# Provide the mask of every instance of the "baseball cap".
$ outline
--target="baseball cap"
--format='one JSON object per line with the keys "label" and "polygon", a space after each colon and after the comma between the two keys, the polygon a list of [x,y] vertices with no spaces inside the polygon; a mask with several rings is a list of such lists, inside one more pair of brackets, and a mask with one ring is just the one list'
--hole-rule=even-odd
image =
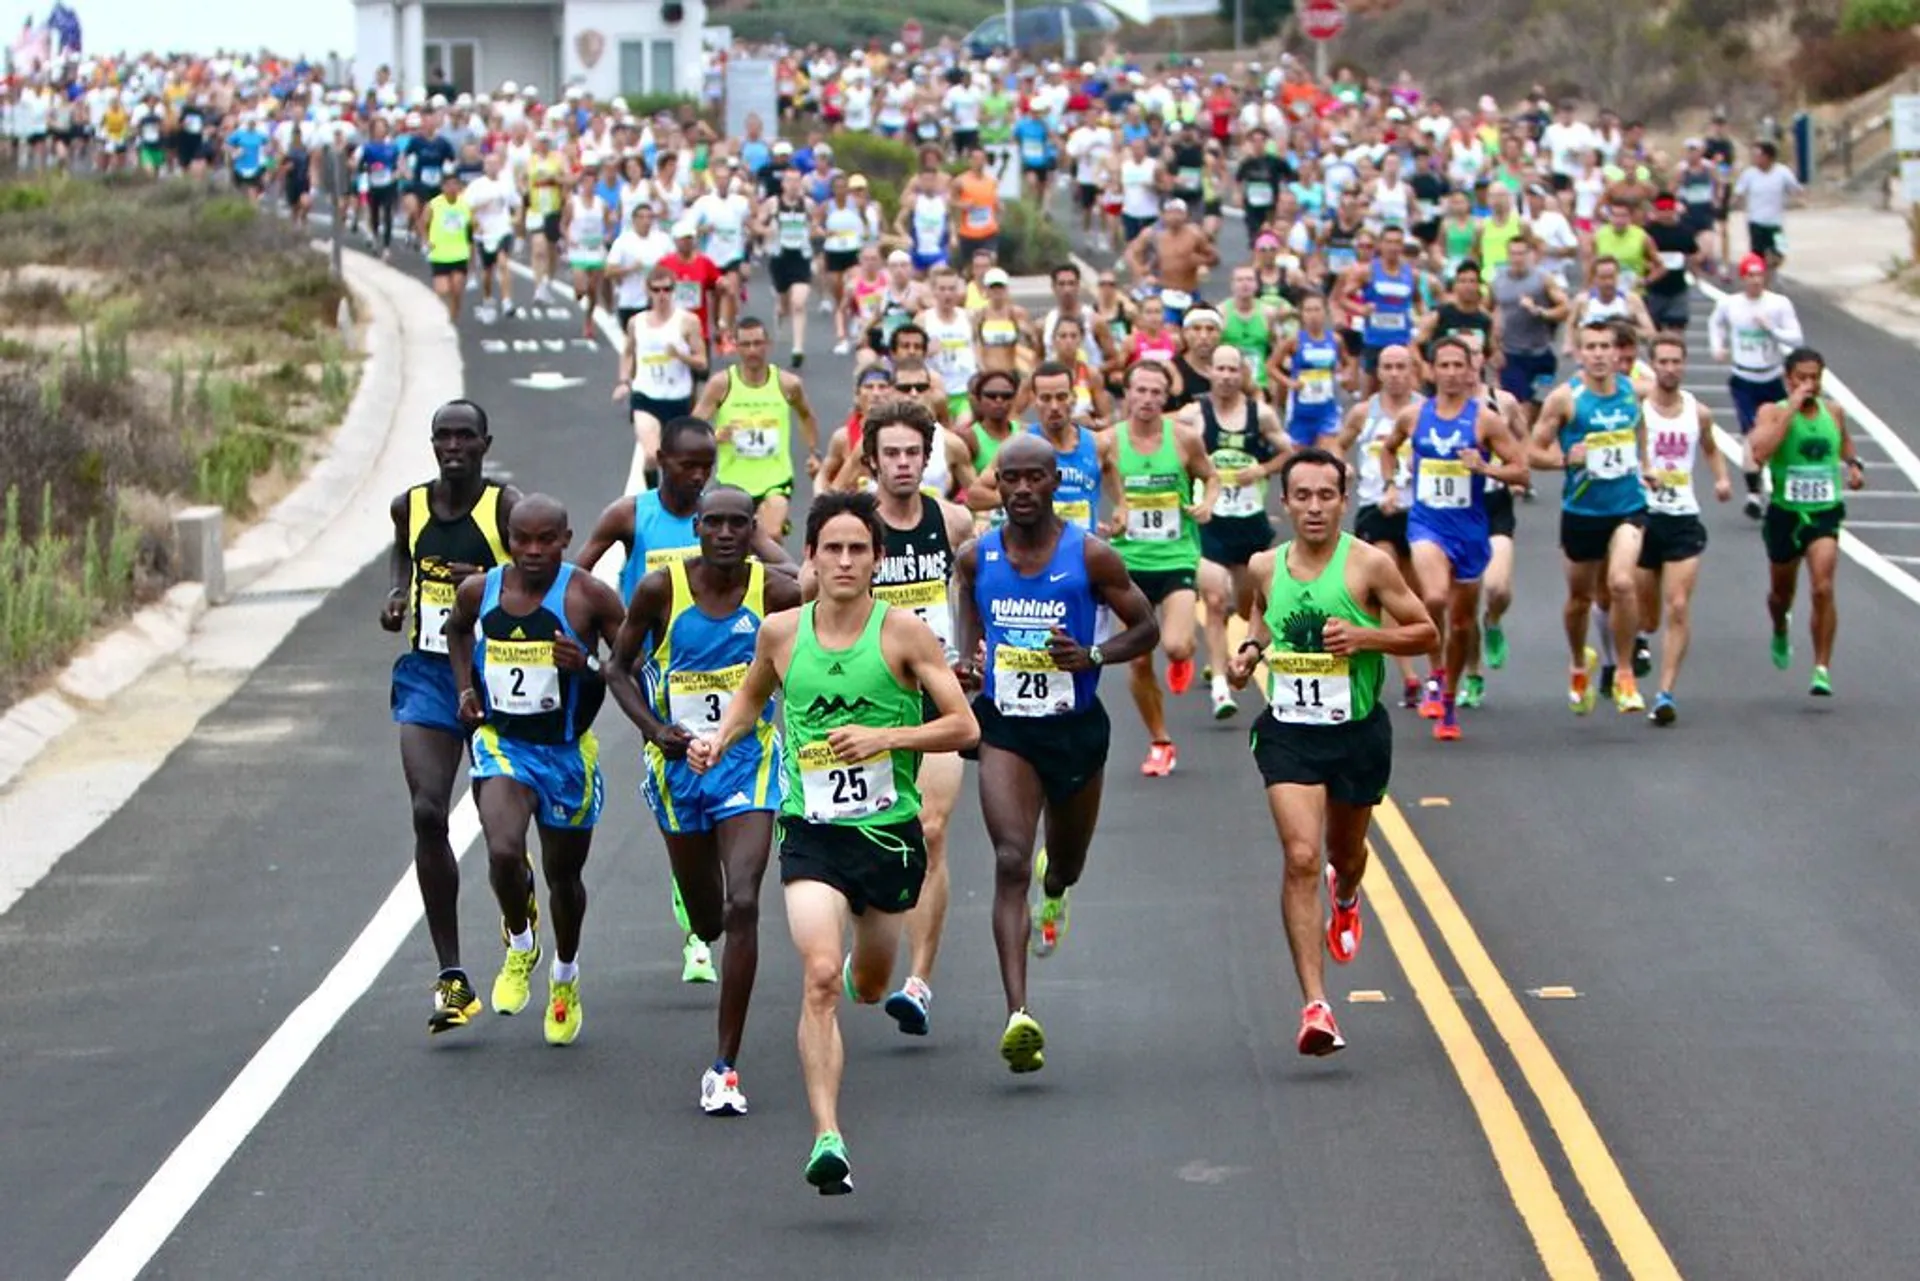
{"label": "baseball cap", "polygon": [[1739,267],[1739,274],[1743,277],[1751,275],[1765,275],[1767,271],[1767,263],[1761,255],[1749,253],[1741,261]]}
{"label": "baseball cap", "polygon": [[862,174],[854,174],[848,180],[849,189],[866,190],[869,185],[868,179]]}
{"label": "baseball cap", "polygon": [[783,139],[778,141],[772,146],[771,150],[774,155],[791,155],[793,151],[793,145],[788,141]]}
{"label": "baseball cap", "polygon": [[912,257],[906,250],[896,249],[889,254],[887,259],[888,265],[902,264],[910,266],[913,261]]}
{"label": "baseball cap", "polygon": [[1005,270],[995,267],[985,272],[982,279],[984,285],[989,287],[1010,285],[1010,278]]}
{"label": "baseball cap", "polygon": [[1676,209],[1678,200],[1670,193],[1662,192],[1656,195],[1653,202],[1653,207],[1657,210],[1666,211]]}
{"label": "baseball cap", "polygon": [[675,239],[686,238],[695,238],[698,234],[698,223],[693,219],[684,217],[673,225],[672,235]]}
{"label": "baseball cap", "polygon": [[1256,238],[1254,245],[1255,249],[1264,248],[1279,248],[1282,242],[1277,235],[1269,231],[1263,231]]}

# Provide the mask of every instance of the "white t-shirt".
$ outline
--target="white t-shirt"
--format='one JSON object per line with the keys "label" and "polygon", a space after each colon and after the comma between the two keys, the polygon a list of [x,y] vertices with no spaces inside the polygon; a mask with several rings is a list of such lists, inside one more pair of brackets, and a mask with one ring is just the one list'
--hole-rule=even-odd
{"label": "white t-shirt", "polygon": [[491,251],[511,234],[513,227],[513,214],[519,203],[518,192],[503,180],[492,178],[482,174],[467,185],[463,196],[473,213],[476,239]]}
{"label": "white t-shirt", "polygon": [[644,309],[649,305],[648,277],[653,267],[675,249],[671,237],[657,226],[643,239],[631,226],[621,232],[609,248],[607,263],[609,271],[631,267],[636,269],[615,278],[615,307],[628,310]]}
{"label": "white t-shirt", "polygon": [[1585,156],[1594,146],[1593,131],[1584,122],[1576,121],[1564,125],[1556,121],[1547,125],[1540,141],[1550,157],[1550,172],[1570,177],[1578,173]]}
{"label": "white t-shirt", "polygon": [[702,251],[724,269],[744,257],[746,250],[745,225],[751,213],[751,204],[746,196],[736,193],[724,196],[710,191],[695,201],[690,211],[706,234]]}
{"label": "white t-shirt", "polygon": [[982,97],[978,91],[967,85],[956,85],[949,88],[944,95],[943,103],[951,118],[951,126],[954,131],[976,131],[980,128]]}
{"label": "white t-shirt", "polygon": [[1744,199],[1749,223],[1776,228],[1783,225],[1788,197],[1801,186],[1785,165],[1776,162],[1766,171],[1753,166],[1743,171],[1736,182],[1735,195]]}

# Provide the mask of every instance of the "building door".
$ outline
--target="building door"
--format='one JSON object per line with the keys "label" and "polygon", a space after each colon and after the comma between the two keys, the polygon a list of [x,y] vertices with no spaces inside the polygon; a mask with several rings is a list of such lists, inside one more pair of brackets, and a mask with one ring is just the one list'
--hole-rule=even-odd
{"label": "building door", "polygon": [[430,82],[449,83],[461,92],[479,93],[480,71],[479,41],[469,39],[427,40],[424,45],[424,65]]}

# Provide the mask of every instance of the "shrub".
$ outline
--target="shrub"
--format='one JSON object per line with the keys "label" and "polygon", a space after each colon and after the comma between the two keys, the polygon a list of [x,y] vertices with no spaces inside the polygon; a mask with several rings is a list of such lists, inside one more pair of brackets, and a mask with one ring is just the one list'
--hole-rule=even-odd
{"label": "shrub", "polygon": [[684,108],[692,108],[698,113],[701,105],[697,98],[688,94],[662,93],[624,94],[622,98],[628,110],[638,117],[651,117],[664,112],[679,118]]}
{"label": "shrub", "polygon": [[1841,33],[1850,35],[1868,32],[1882,32],[1903,31],[1920,24],[1920,0],[1846,0],[1841,12],[1839,27]]}
{"label": "shrub", "polygon": [[1920,37],[1913,30],[1896,30],[1870,30],[1851,33],[1840,32],[1826,38],[1804,41],[1795,68],[1803,89],[1815,103],[1849,99],[1883,85],[1920,60]]}
{"label": "shrub", "polygon": [[834,133],[829,139],[835,165],[851,174],[862,174],[872,182],[887,182],[897,190],[918,171],[919,161],[917,148],[905,142],[888,139],[876,133],[843,130]]}
{"label": "shrub", "polygon": [[1045,210],[1025,199],[1006,202],[1002,207],[999,265],[1013,275],[1044,275],[1071,256],[1072,248],[1066,233],[1048,217]]}

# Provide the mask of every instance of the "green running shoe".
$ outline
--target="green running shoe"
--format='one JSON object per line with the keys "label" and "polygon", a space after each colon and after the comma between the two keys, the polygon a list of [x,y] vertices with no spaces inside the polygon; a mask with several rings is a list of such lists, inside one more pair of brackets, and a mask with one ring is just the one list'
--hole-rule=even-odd
{"label": "green running shoe", "polygon": [[1829,671],[1825,666],[1814,666],[1809,691],[1812,696],[1831,697],[1833,692]]}
{"label": "green running shoe", "polygon": [[849,1163],[844,1143],[838,1133],[826,1132],[816,1139],[804,1171],[805,1180],[822,1196],[843,1195],[853,1192]]}
{"label": "green running shoe", "polygon": [[1489,620],[1484,623],[1484,642],[1485,656],[1489,667],[1495,670],[1502,669],[1507,661],[1509,649],[1503,626],[1499,623]]}
{"label": "green running shoe", "polygon": [[1485,681],[1483,676],[1476,674],[1464,676],[1457,700],[1457,706],[1464,708],[1478,708],[1483,704],[1485,696]]}
{"label": "green running shoe", "polygon": [[1791,667],[1793,656],[1793,648],[1790,633],[1792,617],[1789,613],[1783,627],[1772,634],[1771,641],[1771,655],[1774,666],[1783,672]]}
{"label": "green running shoe", "polygon": [[1069,890],[1056,899],[1046,895],[1044,885],[1048,862],[1044,846],[1036,855],[1033,873],[1033,882],[1040,900],[1037,908],[1032,911],[1030,947],[1033,955],[1039,958],[1051,957],[1064,939],[1069,927]]}
{"label": "green running shoe", "polygon": [[1039,1071],[1044,1065],[1045,1036],[1040,1023],[1023,1009],[1011,1014],[1000,1042],[1000,1054],[1013,1073],[1023,1074]]}
{"label": "green running shoe", "polygon": [[689,934],[683,945],[683,965],[682,982],[690,984],[710,984],[718,981],[709,946],[695,935]]}

